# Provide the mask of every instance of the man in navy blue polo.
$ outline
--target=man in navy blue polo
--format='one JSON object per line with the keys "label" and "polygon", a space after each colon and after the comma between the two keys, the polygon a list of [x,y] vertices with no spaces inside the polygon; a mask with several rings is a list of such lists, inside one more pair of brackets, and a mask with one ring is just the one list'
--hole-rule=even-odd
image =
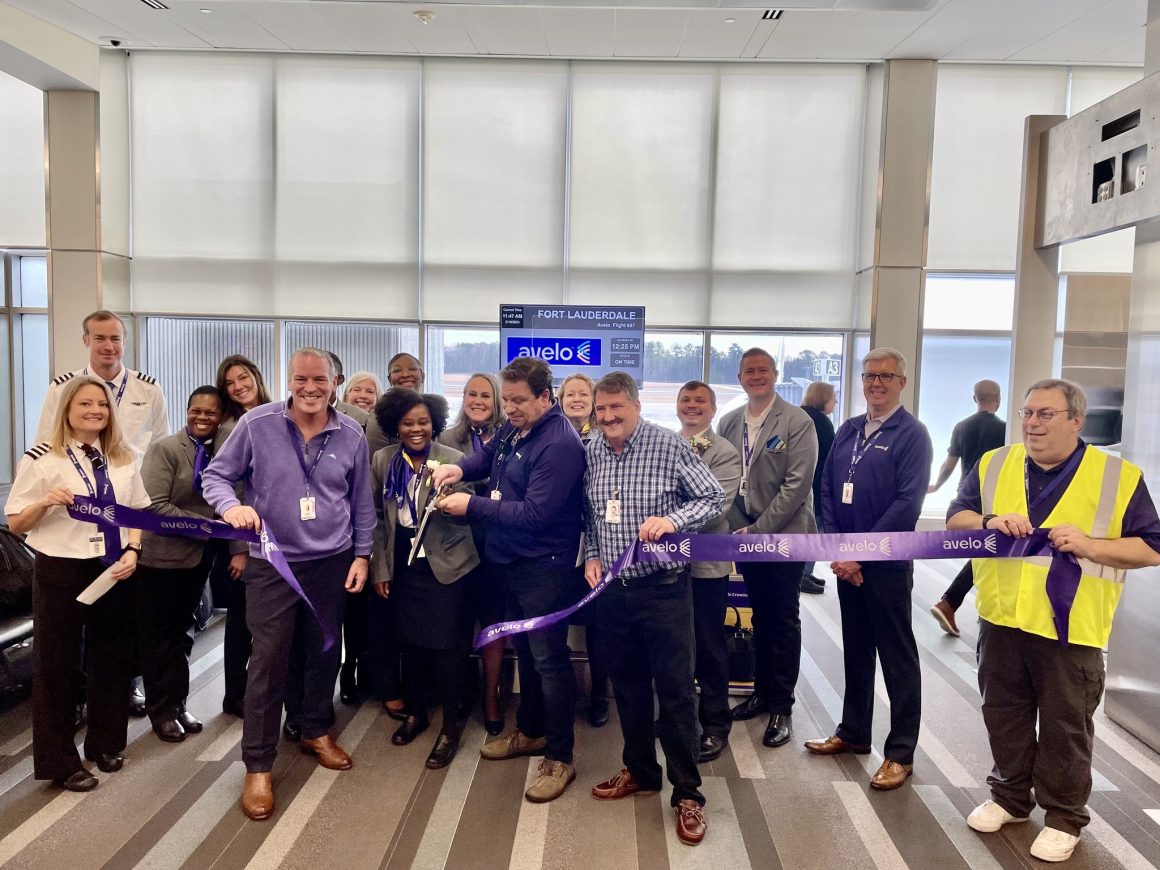
{"label": "man in navy blue polo", "polygon": [[[911,621],[912,562],[907,560],[858,562],[854,553],[830,565],[837,575],[842,621],[845,689],[842,719],[832,737],[805,742],[806,749],[815,754],[870,753],[875,689],[875,655],[880,659],[890,704],[891,726],[883,749],[884,761],[871,780],[871,786],[882,791],[900,787],[911,774],[918,737],[921,709],[920,663]],[[934,447],[925,427],[901,405],[901,394],[906,384],[904,356],[892,348],[876,348],[863,357],[861,375],[868,413],[846,420],[837,433],[822,476],[822,505],[824,528],[833,533],[883,533],[882,541],[868,546],[889,547],[888,532],[914,531],[927,488]]]}
{"label": "man in navy blue polo", "polygon": [[[580,541],[585,457],[580,438],[552,394],[552,371],[542,359],[525,357],[514,360],[500,372],[501,394],[507,421],[483,448],[453,465],[441,465],[434,473],[434,485],[489,478],[489,496],[454,493],[437,502],[447,514],[487,522],[486,559],[504,580],[509,620],[546,614],[573,602],[567,599]],[[516,729],[503,738],[483,745],[481,756],[490,761],[544,754],[537,777],[524,794],[529,801],[544,802],[557,798],[576,777],[573,765],[575,680],[567,642],[567,622],[516,636],[521,696]]]}

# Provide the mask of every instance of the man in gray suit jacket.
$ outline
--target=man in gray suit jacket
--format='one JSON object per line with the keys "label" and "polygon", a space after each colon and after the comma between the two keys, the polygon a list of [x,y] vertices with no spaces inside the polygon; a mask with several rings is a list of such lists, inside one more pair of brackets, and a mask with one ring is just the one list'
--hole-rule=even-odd
{"label": "man in gray suit jacket", "polygon": [[[773,391],[779,374],[771,354],[756,347],[742,354],[738,379],[748,398],[748,404],[725,415],[719,426],[719,433],[736,447],[742,457],[742,480],[729,515],[729,524],[735,533],[816,533],[811,486],[819,448],[813,423],[804,410],[786,402]],[[749,719],[766,710],[771,715],[762,742],[772,748],[786,744],[792,737],[791,716],[800,663],[801,629],[799,614],[799,582],[804,565],[800,562],[748,562],[739,564],[751,605],[756,647],[755,689],[751,697],[731,711],[735,720]]]}

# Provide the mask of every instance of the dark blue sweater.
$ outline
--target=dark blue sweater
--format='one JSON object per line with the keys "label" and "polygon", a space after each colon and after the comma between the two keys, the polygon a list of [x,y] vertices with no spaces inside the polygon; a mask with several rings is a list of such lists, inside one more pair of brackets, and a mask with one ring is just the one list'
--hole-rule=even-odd
{"label": "dark blue sweater", "polygon": [[556,402],[549,409],[499,462],[501,449],[517,432],[509,421],[482,449],[458,462],[467,481],[483,479],[490,474],[489,491],[499,490],[503,498],[495,501],[488,496],[471,496],[468,508],[468,519],[487,521],[486,556],[491,561],[504,564],[527,557],[557,570],[572,569],[576,563],[582,526],[583,485],[585,466],[584,448],[574,428]]}
{"label": "dark blue sweater", "polygon": [[842,488],[848,479],[855,444],[860,442],[867,417],[863,414],[845,421],[837,432],[822,478],[822,510],[826,532],[914,531],[930,479],[933,446],[925,426],[904,408],[899,408],[884,424],[855,469],[853,504],[842,504]]}

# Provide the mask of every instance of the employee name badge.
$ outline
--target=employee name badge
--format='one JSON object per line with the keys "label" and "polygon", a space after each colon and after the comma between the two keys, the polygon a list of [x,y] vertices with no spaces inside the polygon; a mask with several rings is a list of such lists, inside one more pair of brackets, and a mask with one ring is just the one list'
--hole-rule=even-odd
{"label": "employee name badge", "polygon": [[300,497],[300,520],[307,521],[316,519],[316,500],[314,496]]}
{"label": "employee name badge", "polygon": [[740,482],[739,487],[738,494],[743,497],[747,495],[748,487],[748,483],[746,478],[742,478]]}
{"label": "employee name badge", "polygon": [[498,489],[494,489],[496,490],[491,491],[490,496],[491,500],[496,501],[500,501],[502,497],[502,492]]}
{"label": "employee name badge", "polygon": [[621,502],[619,498],[611,498],[606,501],[605,522],[612,524],[619,524],[621,521]]}
{"label": "employee name badge", "polygon": [[88,552],[90,557],[104,557],[106,553],[104,538],[103,534],[96,534],[88,536]]}
{"label": "employee name badge", "polygon": [[853,504],[854,486],[852,482],[847,482],[843,484],[841,500],[843,504]]}

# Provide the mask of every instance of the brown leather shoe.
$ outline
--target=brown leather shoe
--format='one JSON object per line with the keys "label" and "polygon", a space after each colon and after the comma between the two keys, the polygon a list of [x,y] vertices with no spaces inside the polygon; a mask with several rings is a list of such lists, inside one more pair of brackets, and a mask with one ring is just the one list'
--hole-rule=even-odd
{"label": "brown leather shoe", "polygon": [[269,818],[273,813],[275,804],[271,772],[261,772],[259,773],[247,773],[245,777],[241,805],[246,816],[252,820],[263,820]]}
{"label": "brown leather shoe", "polygon": [[947,600],[945,596],[938,602],[932,606],[929,611],[939,624],[942,629],[948,634],[955,637],[959,637],[960,633],[955,620],[955,609]]}
{"label": "brown leather shoe", "polygon": [[900,787],[912,773],[913,764],[903,764],[887,759],[882,764],[871,780],[871,787],[880,790],[891,790]]}
{"label": "brown leather shoe", "polygon": [[828,737],[829,738],[806,741],[804,745],[811,753],[822,755],[834,755],[846,753],[861,754],[869,754],[871,746],[850,743],[835,735]]}
{"label": "brown leather shoe", "polygon": [[627,769],[622,769],[619,773],[607,780],[598,784],[592,788],[592,796],[599,800],[615,800],[629,797],[635,794],[654,794],[660,789],[645,789]]}
{"label": "brown leather shoe", "polygon": [[697,845],[703,840],[707,827],[702,806],[690,799],[685,799],[678,802],[675,808],[676,814],[676,831],[679,841],[689,845]]}
{"label": "brown leather shoe", "polygon": [[320,737],[312,739],[303,739],[300,744],[301,751],[308,755],[315,755],[318,759],[320,765],[330,770],[349,770],[353,765],[352,759],[334,740],[329,734],[325,734]]}

